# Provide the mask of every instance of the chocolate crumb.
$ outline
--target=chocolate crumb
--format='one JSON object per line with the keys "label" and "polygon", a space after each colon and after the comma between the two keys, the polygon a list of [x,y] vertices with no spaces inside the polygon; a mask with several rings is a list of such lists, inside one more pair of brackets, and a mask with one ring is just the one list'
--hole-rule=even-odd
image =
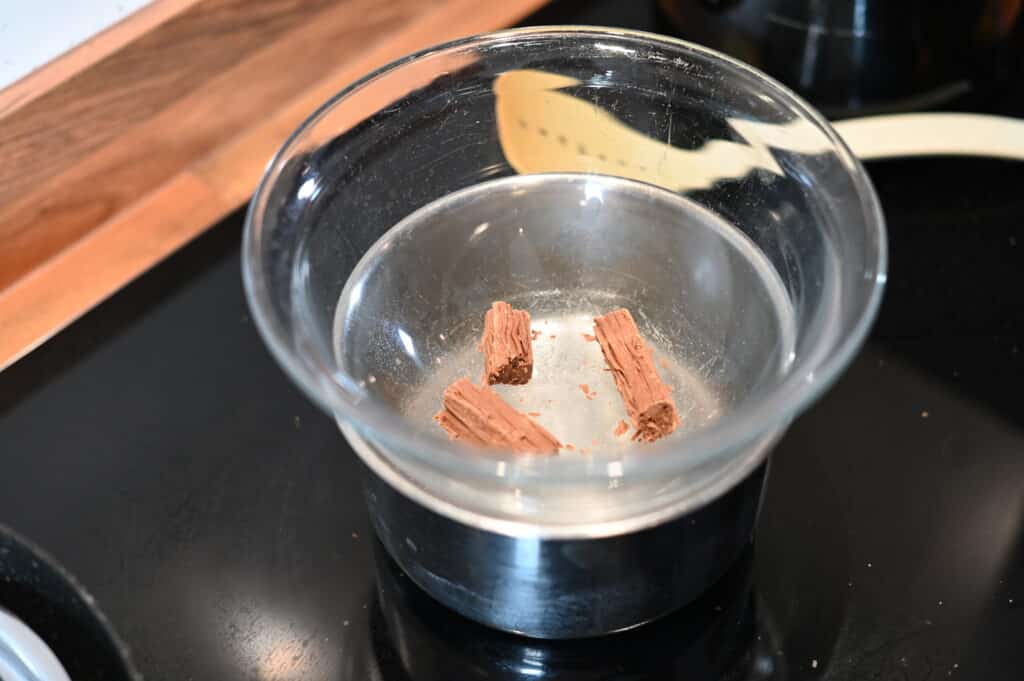
{"label": "chocolate crumb", "polygon": [[616,437],[620,436],[629,430],[629,426],[624,420],[620,420],[616,426],[613,432]]}
{"label": "chocolate crumb", "polygon": [[528,412],[527,415],[531,417],[537,417],[541,416],[541,413],[539,412]]}
{"label": "chocolate crumb", "polygon": [[531,330],[531,340],[535,340],[543,334],[543,332],[533,329],[535,330]]}
{"label": "chocolate crumb", "polygon": [[591,342],[596,341],[596,336],[586,333],[581,334],[586,342]]}

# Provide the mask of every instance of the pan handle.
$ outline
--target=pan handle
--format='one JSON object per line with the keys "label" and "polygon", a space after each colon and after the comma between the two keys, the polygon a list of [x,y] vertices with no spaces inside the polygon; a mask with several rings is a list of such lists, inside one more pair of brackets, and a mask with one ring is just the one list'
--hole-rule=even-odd
{"label": "pan handle", "polygon": [[990,157],[1024,161],[1024,120],[992,115],[949,113],[916,113],[865,117],[843,120],[832,124],[853,152],[862,160],[917,156],[933,156],[948,155]]}

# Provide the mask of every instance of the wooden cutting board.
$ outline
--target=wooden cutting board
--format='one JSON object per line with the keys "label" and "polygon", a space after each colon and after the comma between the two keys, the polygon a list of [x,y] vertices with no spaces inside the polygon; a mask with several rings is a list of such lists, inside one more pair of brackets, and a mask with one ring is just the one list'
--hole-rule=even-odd
{"label": "wooden cutting board", "polygon": [[547,0],[157,0],[142,11],[0,93],[0,369],[6,367],[248,199],[267,161],[284,139],[314,109],[348,83],[395,58],[439,42],[511,25],[545,4]]}

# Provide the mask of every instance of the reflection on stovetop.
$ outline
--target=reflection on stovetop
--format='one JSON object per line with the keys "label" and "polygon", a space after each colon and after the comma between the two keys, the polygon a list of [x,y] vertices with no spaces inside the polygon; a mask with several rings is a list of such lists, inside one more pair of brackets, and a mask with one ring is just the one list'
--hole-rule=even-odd
{"label": "reflection on stovetop", "polygon": [[342,646],[347,652],[344,678],[414,681],[440,681],[453,678],[506,680],[557,679],[584,681],[603,679],[662,680],[760,680],[788,678],[782,638],[752,587],[753,547],[749,548],[715,587],[680,612],[628,632],[595,639],[567,641],[548,641],[526,638],[490,629],[466,619],[434,602],[409,580],[378,543],[374,541],[377,584],[376,596],[359,621],[352,622]]}

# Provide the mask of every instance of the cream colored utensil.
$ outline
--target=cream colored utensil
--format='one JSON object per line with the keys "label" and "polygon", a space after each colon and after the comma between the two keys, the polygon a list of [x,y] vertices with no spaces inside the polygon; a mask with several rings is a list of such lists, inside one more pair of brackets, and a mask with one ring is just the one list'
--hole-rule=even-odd
{"label": "cream colored utensil", "polygon": [[[580,172],[611,174],[657,185],[677,192],[711,187],[718,180],[742,177],[752,172],[783,174],[771,152],[772,147],[808,154],[826,151],[828,141],[822,131],[806,122],[772,124],[732,118],[728,123],[746,143],[714,139],[695,151],[672,146],[673,132],[685,128],[687,121],[670,119],[665,140],[654,139],[626,125],[610,111],[572,95],[565,90],[582,84],[576,79],[535,70],[523,70],[504,73],[495,81],[496,115],[500,141],[508,161],[519,173]],[[926,113],[857,118],[835,123],[835,129],[858,157],[863,160],[907,156],[968,155],[1024,160],[1024,120],[974,114]]]}

